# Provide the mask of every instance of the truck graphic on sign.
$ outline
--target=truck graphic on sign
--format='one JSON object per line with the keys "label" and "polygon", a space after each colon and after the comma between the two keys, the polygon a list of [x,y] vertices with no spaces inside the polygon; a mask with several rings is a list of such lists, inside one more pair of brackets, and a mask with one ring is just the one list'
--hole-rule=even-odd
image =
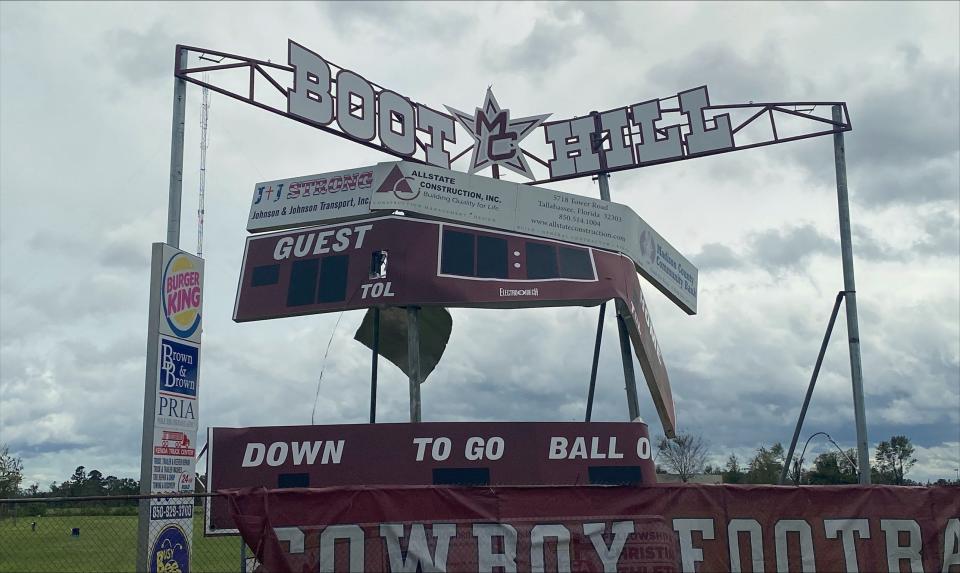
{"label": "truck graphic on sign", "polygon": [[161,444],[163,447],[186,448],[190,447],[190,442],[189,438],[185,433],[176,431],[162,431]]}

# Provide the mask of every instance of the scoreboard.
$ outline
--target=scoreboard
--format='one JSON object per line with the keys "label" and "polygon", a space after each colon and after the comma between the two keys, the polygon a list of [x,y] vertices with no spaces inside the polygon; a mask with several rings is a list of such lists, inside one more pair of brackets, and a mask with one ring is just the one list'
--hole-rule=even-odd
{"label": "scoreboard", "polygon": [[[428,422],[416,423],[290,426],[237,428],[210,428],[208,439],[208,486],[211,491],[249,487],[283,488],[370,485],[645,485],[657,483],[647,425],[641,422],[546,423],[534,422],[502,423]],[[213,498],[206,524],[207,533],[230,533],[233,527],[224,498]]]}
{"label": "scoreboard", "polygon": [[247,237],[233,319],[241,322],[373,307],[428,306],[493,308],[592,306],[613,299],[624,322],[666,434],[674,434],[675,414],[668,376],[641,290],[634,263],[621,253],[555,240],[459,224],[393,215],[333,225],[308,227]]}
{"label": "scoreboard", "polygon": [[247,240],[234,317],[237,322],[382,306],[428,305],[497,308],[598,304],[622,294],[627,299],[627,279],[637,279],[631,261],[620,254],[563,242],[455,224],[391,216],[332,226],[303,228],[284,232],[251,236]]}

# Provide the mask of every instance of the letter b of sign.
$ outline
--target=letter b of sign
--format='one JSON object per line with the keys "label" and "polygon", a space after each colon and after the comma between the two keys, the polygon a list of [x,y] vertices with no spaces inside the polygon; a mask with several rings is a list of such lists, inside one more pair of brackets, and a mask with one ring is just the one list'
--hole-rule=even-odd
{"label": "letter b of sign", "polygon": [[288,113],[303,118],[320,125],[328,125],[333,119],[333,101],[330,93],[331,75],[329,66],[321,57],[289,39],[288,44],[288,62],[294,69],[294,86],[288,95]]}

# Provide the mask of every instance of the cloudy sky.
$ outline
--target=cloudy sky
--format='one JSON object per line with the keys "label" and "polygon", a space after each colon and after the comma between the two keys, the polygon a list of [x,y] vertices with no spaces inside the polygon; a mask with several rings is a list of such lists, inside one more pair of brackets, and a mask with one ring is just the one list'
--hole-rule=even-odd
{"label": "cloudy sky", "polygon": [[[174,44],[182,43],[285,63],[288,38],[417,102],[469,110],[481,104],[487,85],[516,116],[552,112],[557,119],[639,102],[708,84],[712,103],[847,100],[855,129],[846,136],[868,431],[871,445],[898,433],[908,435],[918,447],[913,479],[953,478],[960,463],[960,63],[958,3],[720,4],[361,4],[2,3],[0,7],[0,440],[24,459],[26,483],[63,481],[78,464],[120,476],[138,477],[150,245],[165,238]],[[706,435],[716,461],[790,438],[835,295],[842,285],[832,141],[827,137],[618,173],[610,180],[614,200],[628,204],[700,268],[699,315],[689,317],[651,287],[647,297],[673,386],[680,429]],[[216,94],[211,109],[205,235],[206,282],[200,417],[201,431],[208,426],[309,424],[324,348],[333,336],[316,410],[320,423],[364,423],[368,406],[368,351],[351,338],[364,312],[322,315],[235,325],[231,315],[254,182],[373,164],[390,157]],[[446,356],[423,388],[424,420],[580,420],[583,416],[596,318],[595,307],[509,311],[453,309],[454,329]],[[856,444],[845,323],[840,318],[801,437],[824,430],[846,448]],[[188,86],[182,246],[195,252],[199,148],[199,87]],[[627,419],[615,323],[607,314],[594,420]],[[405,421],[408,415],[406,378],[384,361],[378,409],[380,421]],[[596,184],[585,178],[552,186],[560,190],[597,197]],[[662,430],[641,380],[641,412],[655,434]],[[814,440],[814,454],[829,447]]]}

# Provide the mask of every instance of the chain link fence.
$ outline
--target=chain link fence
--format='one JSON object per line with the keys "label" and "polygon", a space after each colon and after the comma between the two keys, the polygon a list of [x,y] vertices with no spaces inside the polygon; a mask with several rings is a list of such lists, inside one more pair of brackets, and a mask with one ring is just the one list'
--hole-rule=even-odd
{"label": "chain link fence", "polygon": [[[0,572],[105,572],[162,571],[172,573],[180,571],[172,561],[138,565],[138,510],[140,503],[149,504],[152,497],[160,500],[163,496],[112,496],[79,498],[32,498],[0,499]],[[204,536],[204,510],[206,494],[183,496],[179,503],[181,515],[192,513],[191,572],[229,573],[254,571],[256,565],[239,536]],[[152,537],[156,536],[168,521],[150,521]],[[169,549],[171,553],[177,549],[174,542]]]}

